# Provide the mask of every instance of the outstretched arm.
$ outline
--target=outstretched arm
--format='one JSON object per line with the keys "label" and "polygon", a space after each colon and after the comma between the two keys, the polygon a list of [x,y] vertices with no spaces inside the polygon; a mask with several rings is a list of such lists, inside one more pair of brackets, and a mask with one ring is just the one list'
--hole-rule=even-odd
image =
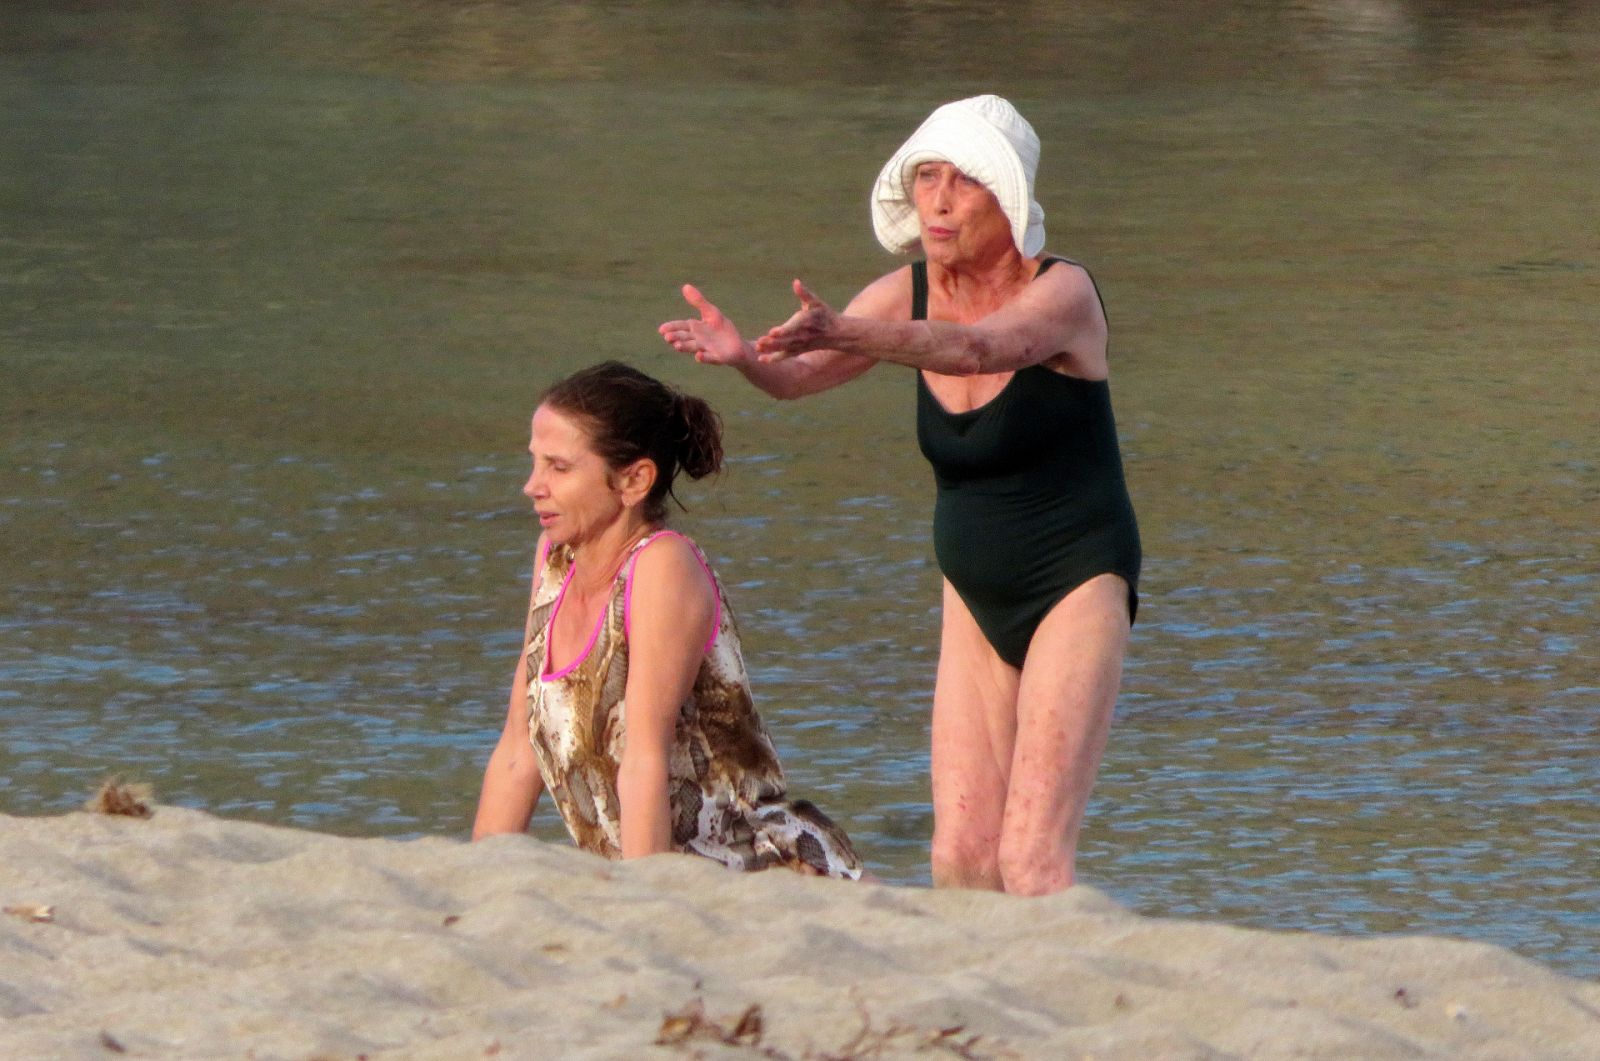
{"label": "outstretched arm", "polygon": [[870,318],[854,314],[848,306],[843,314],[834,311],[797,279],[793,286],[802,306],[791,318],[752,343],[760,360],[778,366],[823,348],[851,356],[894,362],[945,375],[960,376],[1014,371],[1066,355],[1064,368],[1090,378],[1104,377],[1105,321],[1091,280],[1081,267],[1062,265],[1037,278],[1001,308],[974,323]]}
{"label": "outstretched arm", "polygon": [[[735,366],[751,383],[774,398],[789,399],[816,394],[852,380],[871,368],[875,359],[827,349],[814,349],[777,362],[761,358],[754,345],[742,338],[736,326],[693,285],[683,285],[683,296],[698,313],[699,317],[665,322],[657,329],[668,344],[702,363]],[[880,279],[852,300],[848,311],[864,316],[887,316],[896,310],[891,293],[897,288]],[[909,313],[909,294],[900,300],[906,303],[901,315]],[[902,280],[899,286],[909,292],[909,282]]]}

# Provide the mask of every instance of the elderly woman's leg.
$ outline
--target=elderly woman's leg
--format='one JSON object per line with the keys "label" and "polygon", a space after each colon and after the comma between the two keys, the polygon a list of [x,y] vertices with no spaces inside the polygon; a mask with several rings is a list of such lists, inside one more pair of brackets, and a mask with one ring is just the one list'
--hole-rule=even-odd
{"label": "elderly woman's leg", "polygon": [[1058,891],[1073,884],[1077,843],[1088,800],[1107,740],[1129,635],[1126,583],[1116,575],[1102,575],[1079,587],[1055,606],[1035,633],[1021,677],[1017,706],[1017,727],[998,857],[1005,891],[1033,896]]}
{"label": "elderly woman's leg", "polygon": [[1015,726],[1018,672],[999,659],[958,596],[946,582],[939,663],[932,718],[932,781],[934,816],[932,855],[933,880],[936,886],[998,889],[1002,887],[998,858]]}

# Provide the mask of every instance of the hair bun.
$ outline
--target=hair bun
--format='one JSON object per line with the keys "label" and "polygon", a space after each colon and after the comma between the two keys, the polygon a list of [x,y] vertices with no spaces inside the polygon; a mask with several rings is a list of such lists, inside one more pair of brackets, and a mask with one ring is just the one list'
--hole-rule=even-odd
{"label": "hair bun", "polygon": [[674,415],[683,425],[683,438],[678,454],[680,466],[691,479],[698,479],[721,469],[723,456],[721,442],[722,420],[705,400],[674,391]]}

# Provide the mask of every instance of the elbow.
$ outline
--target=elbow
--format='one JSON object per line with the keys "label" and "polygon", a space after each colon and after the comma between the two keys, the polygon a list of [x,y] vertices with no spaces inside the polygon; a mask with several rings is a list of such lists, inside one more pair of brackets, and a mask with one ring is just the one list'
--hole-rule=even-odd
{"label": "elbow", "polygon": [[956,376],[970,376],[1000,371],[993,364],[995,360],[993,345],[988,336],[976,331],[967,337],[950,368],[949,374]]}
{"label": "elbow", "polygon": [[630,755],[626,751],[618,765],[617,781],[618,797],[625,804],[633,802],[636,797],[642,800],[652,800],[658,796],[664,796],[667,789],[668,764],[664,756],[641,754]]}
{"label": "elbow", "polygon": [[1037,353],[1037,345],[1018,338],[1006,339],[976,328],[968,337],[956,355],[950,374],[960,376],[985,375],[1018,370],[1041,361],[1045,358]]}
{"label": "elbow", "polygon": [[789,401],[804,396],[805,390],[787,378],[766,379],[758,378],[753,375],[746,376],[757,388],[768,396],[779,401]]}
{"label": "elbow", "polygon": [[812,392],[806,386],[804,381],[790,374],[763,379],[757,383],[758,387],[770,397],[779,401],[791,401],[805,396]]}

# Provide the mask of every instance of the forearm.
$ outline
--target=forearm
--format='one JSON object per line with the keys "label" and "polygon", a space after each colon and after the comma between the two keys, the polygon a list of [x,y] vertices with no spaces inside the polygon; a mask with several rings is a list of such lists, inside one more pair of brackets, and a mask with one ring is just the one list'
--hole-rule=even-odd
{"label": "forearm", "polygon": [[531,747],[524,749],[511,748],[503,740],[496,748],[486,768],[472,832],[472,840],[478,840],[490,835],[525,832],[528,826],[543,790],[543,783]]}
{"label": "forearm", "polygon": [[622,854],[624,858],[634,858],[666,851],[671,848],[671,821],[668,792],[667,760],[656,756],[631,756],[625,753],[618,772],[618,790]]}
{"label": "forearm", "polygon": [[836,350],[814,350],[798,356],[775,361],[762,361],[752,344],[746,344],[748,357],[737,366],[745,378],[760,390],[779,400],[793,400],[823,392],[855,378],[871,367],[875,360]]}
{"label": "forearm", "polygon": [[1015,370],[1041,358],[1031,356],[1026,343],[1014,338],[1009,342],[981,327],[942,321],[910,320],[882,320],[842,315],[837,321],[835,346],[847,354],[905,365],[943,375],[964,376]]}

